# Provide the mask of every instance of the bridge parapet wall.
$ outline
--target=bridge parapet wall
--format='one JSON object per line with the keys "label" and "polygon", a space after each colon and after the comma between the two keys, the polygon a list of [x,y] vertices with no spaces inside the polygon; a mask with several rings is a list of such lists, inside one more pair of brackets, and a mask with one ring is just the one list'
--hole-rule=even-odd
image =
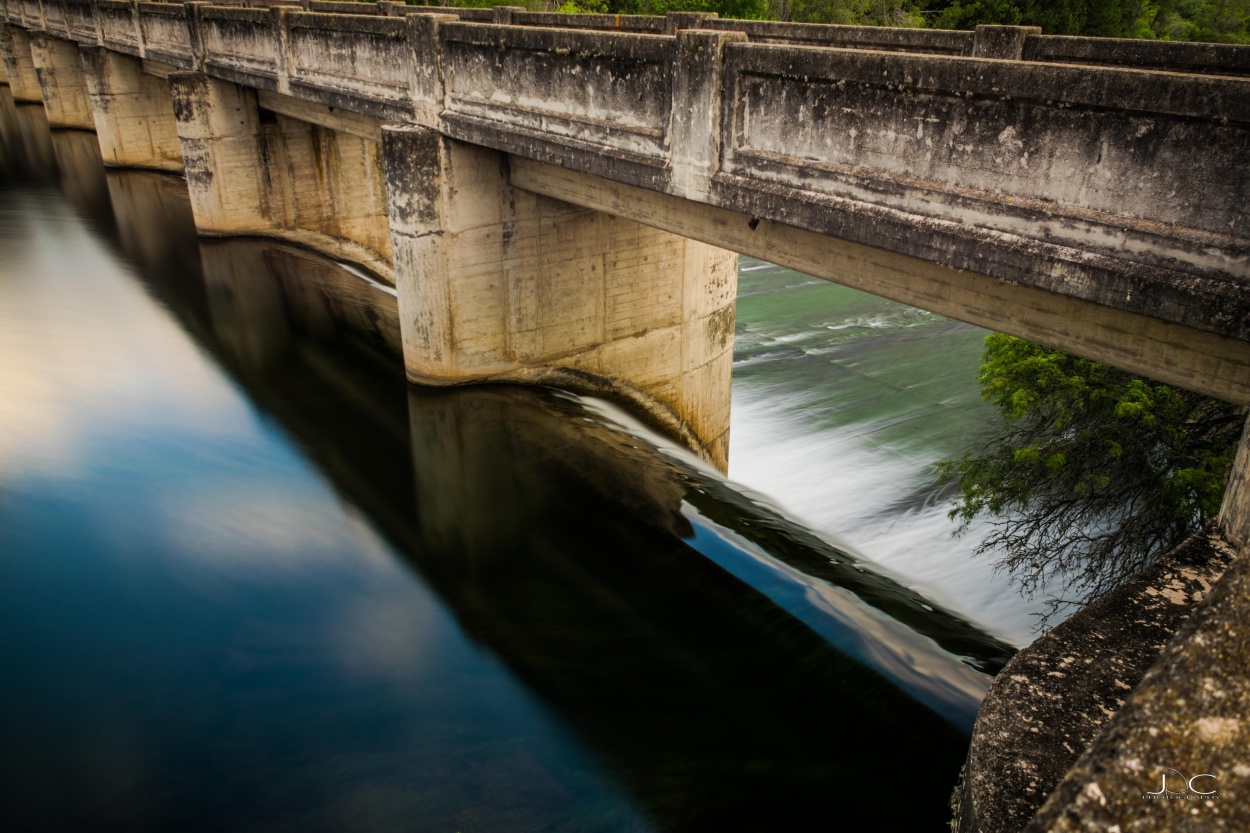
{"label": "bridge parapet wall", "polygon": [[20,0],[23,7],[23,16],[29,28],[38,29],[42,29],[44,24],[43,17],[43,11],[39,0]]}
{"label": "bridge parapet wall", "polygon": [[313,0],[306,4],[306,11],[313,13],[361,15],[366,16],[378,16],[385,15],[387,10],[383,8],[384,3],[346,2],[342,2]]}
{"label": "bridge parapet wall", "polygon": [[449,136],[507,151],[605,173],[642,186],[661,187],[667,182],[670,145],[668,133],[672,107],[675,38],[559,29],[535,29],[452,23],[438,27],[445,92],[441,122]]}
{"label": "bridge parapet wall", "polygon": [[138,7],[139,30],[144,49],[144,57],[183,69],[193,69],[195,65],[195,51],[193,45],[191,15],[195,10],[178,4],[139,2]]}
{"label": "bridge parapet wall", "polygon": [[546,28],[565,28],[586,29],[636,34],[673,34],[666,17],[645,15],[614,15],[610,14],[574,15],[551,13],[522,12],[511,14],[510,24]]}
{"label": "bridge parapet wall", "polygon": [[[675,12],[665,17],[636,15],[580,15],[528,12],[518,8],[475,9],[435,6],[413,6],[392,2],[323,2],[319,0],[218,0],[200,5],[259,10],[285,6],[318,14],[400,17],[423,14],[453,15],[463,22],[638,34],[672,35],[684,27],[743,33],[750,43],[973,57],[996,57],[1046,63],[1061,63],[1236,76],[1250,75],[1250,47],[1231,45],[1042,35],[1036,28],[981,26],[978,32],[723,19],[714,14]],[[5,0],[5,16],[14,23],[89,42],[96,24],[89,19],[98,14],[98,28],[107,32],[109,43],[142,50],[136,5],[152,15],[151,7],[163,7],[171,18],[183,3],[107,0]],[[1011,54],[997,54],[991,43],[1006,33],[1019,41],[1020,47]]]}
{"label": "bridge parapet wall", "polygon": [[208,6],[200,10],[198,17],[199,34],[203,50],[203,68],[209,74],[247,86],[268,91],[278,91],[282,85],[283,63],[280,59],[279,12],[263,9]]}
{"label": "bridge parapet wall", "polygon": [[100,41],[100,34],[98,22],[93,3],[89,0],[59,0],[65,11],[65,16],[68,26],[68,37],[82,45],[98,45]]}
{"label": "bridge parapet wall", "polygon": [[1025,40],[1021,60],[1041,62],[1109,66],[1118,66],[1161,71],[1238,76],[1250,76],[1250,47],[1227,44],[1043,35],[1030,35]]}
{"label": "bridge parapet wall", "polygon": [[109,49],[136,57],[142,57],[142,43],[139,31],[137,4],[120,0],[97,0],[95,5],[100,34],[100,43]]}
{"label": "bridge parapet wall", "polygon": [[400,18],[291,12],[286,15],[289,82],[291,93],[301,98],[387,120],[412,120],[414,112],[414,100],[420,91],[414,89],[415,63],[408,22]]}
{"label": "bridge parapet wall", "polygon": [[866,49],[894,52],[937,54],[964,56],[972,56],[975,35],[972,31],[920,29],[828,24],[810,24],[713,18],[702,23],[701,28],[745,33],[751,43]]}
{"label": "bridge parapet wall", "polygon": [[[785,217],[789,223],[872,245],[880,245],[951,266],[1042,286],[1113,306],[1131,304],[1140,312],[1250,340],[1250,322],[1241,288],[1249,280],[1250,220],[1244,211],[1250,176],[1242,161],[1250,151],[1250,84],[1242,80],[970,59],[744,44],[726,45],[722,111],[722,155],[713,202],[758,216]],[[1197,292],[1214,303],[1208,307],[1180,303]],[[1236,310],[1221,307],[1226,296],[1238,301]]]}
{"label": "bridge parapet wall", "polygon": [[49,2],[44,4],[42,8],[44,24],[44,30],[47,34],[66,39],[71,38],[66,13],[66,8],[64,4],[59,2]]}

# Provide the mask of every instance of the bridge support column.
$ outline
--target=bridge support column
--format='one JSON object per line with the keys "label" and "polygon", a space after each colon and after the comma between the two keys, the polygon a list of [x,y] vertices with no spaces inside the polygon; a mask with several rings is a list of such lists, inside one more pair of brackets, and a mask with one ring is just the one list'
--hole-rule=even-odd
{"label": "bridge support column", "polygon": [[533,381],[626,399],[723,469],[727,466],[731,366],[737,272],[737,254],[613,216],[511,187],[506,154],[451,140],[423,127],[388,126],[384,131],[392,235],[406,370],[412,381],[442,385],[489,380]]}
{"label": "bridge support column", "polygon": [[1226,540],[1237,548],[1242,557],[1250,553],[1250,420],[1248,420],[1243,434],[1225,495],[1219,521]]}
{"label": "bridge support column", "polygon": [[17,103],[42,102],[38,79],[32,58],[30,37],[26,30],[18,27],[0,23],[0,57],[3,61],[12,97]]}
{"label": "bridge support column", "polygon": [[207,234],[260,234],[288,240],[364,266],[389,281],[392,277],[390,236],[386,207],[385,179],[379,143],[361,136],[321,126],[260,107],[256,91],[198,73],[174,73],[169,80],[197,228]]}
{"label": "bridge support column", "polygon": [[133,167],[175,172],[183,171],[183,163],[166,82],[155,76],[144,73],[141,60],[99,47],[80,47],[89,101],[104,163],[107,167]]}
{"label": "bridge support column", "polygon": [[87,93],[86,77],[77,45],[69,41],[41,34],[31,35],[32,57],[49,122],[52,127],[72,128],[95,130],[95,124]]}

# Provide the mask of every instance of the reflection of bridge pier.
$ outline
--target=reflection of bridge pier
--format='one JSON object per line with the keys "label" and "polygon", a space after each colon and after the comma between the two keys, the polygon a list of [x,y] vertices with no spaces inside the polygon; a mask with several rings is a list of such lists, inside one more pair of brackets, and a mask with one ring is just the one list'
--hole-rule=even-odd
{"label": "reflection of bridge pier", "polygon": [[22,174],[49,178],[56,175],[56,153],[44,108],[26,101],[15,101],[8,88],[0,87],[0,139],[10,156],[4,161],[7,167],[20,167]]}
{"label": "reflection of bridge pier", "polygon": [[109,192],[98,143],[94,134],[79,130],[58,130],[51,131],[51,140],[54,152],[60,187],[75,207],[94,223],[112,223]]}

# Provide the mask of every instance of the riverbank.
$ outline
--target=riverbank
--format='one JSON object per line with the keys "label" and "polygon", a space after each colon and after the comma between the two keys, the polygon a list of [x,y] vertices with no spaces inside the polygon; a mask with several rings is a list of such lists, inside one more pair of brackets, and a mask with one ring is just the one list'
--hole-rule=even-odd
{"label": "riverbank", "polygon": [[[1186,655],[1195,630],[1214,615],[1226,620],[1244,579],[1221,580],[1236,560],[1236,551],[1214,530],[1191,538],[1161,558],[1141,575],[1085,608],[1017,654],[995,679],[978,715],[963,776],[952,799],[955,833],[1005,833],[1107,829],[1132,817],[1145,822],[1128,830],[1177,830],[1174,817],[1141,800],[1159,779],[1161,766],[1211,766],[1210,757],[1195,748],[1134,756],[1121,727],[1153,722],[1154,703],[1165,701],[1185,707],[1170,716],[1173,737],[1187,736],[1202,743],[1180,715],[1207,712],[1184,692],[1191,688],[1203,689],[1229,658],[1177,669],[1174,658]],[[1101,823],[1086,827],[1074,810],[1092,807]],[[1112,759],[1123,765],[1120,776],[1107,780]],[[1105,810],[1110,793],[1117,797],[1117,811]],[[1158,726],[1145,725],[1146,736],[1157,737]]]}

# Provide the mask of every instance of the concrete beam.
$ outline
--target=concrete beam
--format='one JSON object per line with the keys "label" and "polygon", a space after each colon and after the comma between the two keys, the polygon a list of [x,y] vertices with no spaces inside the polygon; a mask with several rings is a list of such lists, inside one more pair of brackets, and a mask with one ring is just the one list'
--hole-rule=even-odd
{"label": "concrete beam", "polygon": [[378,143],[382,141],[382,128],[384,124],[381,120],[322,104],[307,101],[281,94],[259,91],[257,95],[258,105],[262,108],[311,124]]}
{"label": "concrete beam", "polygon": [[724,248],[729,248],[810,274],[986,328],[1019,336],[1187,389],[1232,402],[1250,403],[1250,344],[1160,320],[1005,281],[782,224],[522,158],[510,156],[511,183],[518,188],[618,216]]}

